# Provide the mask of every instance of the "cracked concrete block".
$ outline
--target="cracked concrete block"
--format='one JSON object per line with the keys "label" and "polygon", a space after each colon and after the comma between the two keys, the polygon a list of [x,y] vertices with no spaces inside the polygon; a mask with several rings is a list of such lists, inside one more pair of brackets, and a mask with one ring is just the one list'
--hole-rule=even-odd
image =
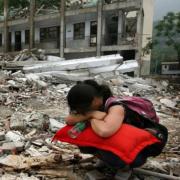
{"label": "cracked concrete block", "polygon": [[3,144],[1,150],[2,148],[3,154],[10,154],[14,152],[15,153],[16,151],[16,147],[14,143],[12,142],[7,142],[9,143],[5,143]]}
{"label": "cracked concrete block", "polygon": [[14,113],[11,117],[10,122],[10,128],[13,130],[23,130],[25,127],[25,114],[23,113],[18,112]]}

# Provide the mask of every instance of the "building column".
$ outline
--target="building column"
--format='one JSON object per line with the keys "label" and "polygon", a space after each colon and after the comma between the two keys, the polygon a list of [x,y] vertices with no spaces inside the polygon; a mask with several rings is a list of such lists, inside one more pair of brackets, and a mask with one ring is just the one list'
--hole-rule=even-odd
{"label": "building column", "polygon": [[141,57],[142,49],[142,44],[143,28],[143,21],[144,17],[143,12],[143,5],[141,0],[141,7],[137,14],[137,27],[136,36],[136,40],[137,48],[135,58],[138,62],[139,66],[138,71],[136,74],[139,76],[141,76],[142,61]]}
{"label": "building column", "polygon": [[30,29],[29,27],[30,31],[30,35],[29,38],[30,36],[29,47],[30,50],[34,48],[34,21],[35,7],[35,0],[30,0],[30,12],[29,23]]}
{"label": "building column", "polygon": [[120,45],[122,39],[125,34],[125,18],[126,20],[125,13],[121,10],[119,10],[118,15],[118,37],[117,44]]}
{"label": "building column", "polygon": [[61,0],[60,4],[61,2],[60,17],[60,57],[63,58],[64,58],[64,54],[65,42],[65,0]]}
{"label": "building column", "polygon": [[11,31],[11,51],[15,51],[15,31]]}
{"label": "building column", "polygon": [[40,28],[39,27],[35,28],[34,32],[35,30],[35,36],[34,34],[35,37],[35,41],[34,39],[35,43],[34,41],[36,47],[40,48],[39,47],[40,43]]}
{"label": "building column", "polygon": [[101,56],[101,47],[102,33],[102,14],[103,0],[99,0],[97,6],[97,56]]}
{"label": "building column", "polygon": [[104,15],[102,18],[102,34],[101,45],[105,45],[106,31],[106,18]]}
{"label": "building column", "polygon": [[9,32],[8,27],[8,0],[4,0],[4,53],[7,53],[8,52],[9,42],[9,33],[8,30]]}
{"label": "building column", "polygon": [[25,47],[25,30],[21,30],[21,41],[22,49],[26,48]]}

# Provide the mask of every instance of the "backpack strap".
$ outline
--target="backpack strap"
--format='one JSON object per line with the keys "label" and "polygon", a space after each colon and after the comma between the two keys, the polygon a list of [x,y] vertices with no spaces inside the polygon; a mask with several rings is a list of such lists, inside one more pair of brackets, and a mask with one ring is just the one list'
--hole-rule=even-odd
{"label": "backpack strap", "polygon": [[120,101],[120,98],[116,97],[113,96],[113,97],[108,98],[105,103],[105,111],[107,112],[110,107],[116,105],[122,105],[124,108],[125,104],[124,106],[123,102]]}

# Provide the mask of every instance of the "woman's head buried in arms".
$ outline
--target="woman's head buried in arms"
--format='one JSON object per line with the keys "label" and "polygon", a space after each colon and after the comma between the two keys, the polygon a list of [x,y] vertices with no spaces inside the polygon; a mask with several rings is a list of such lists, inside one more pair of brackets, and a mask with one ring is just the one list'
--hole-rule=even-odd
{"label": "woman's head buried in arms", "polygon": [[67,96],[67,99],[70,110],[73,113],[81,114],[85,114],[90,111],[95,110],[103,110],[104,104],[107,99],[112,96],[112,93],[109,87],[105,85],[99,85],[96,81],[92,80],[86,80],[82,82],[79,82],[74,86],[71,88]]}

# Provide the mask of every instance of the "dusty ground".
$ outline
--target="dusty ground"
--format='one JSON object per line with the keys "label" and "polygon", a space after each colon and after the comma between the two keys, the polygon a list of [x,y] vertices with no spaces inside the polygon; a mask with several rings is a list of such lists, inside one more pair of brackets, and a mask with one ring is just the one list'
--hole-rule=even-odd
{"label": "dusty ground", "polygon": [[[171,90],[162,91],[161,90],[155,93],[146,93],[144,89],[142,94],[144,94],[152,100],[155,106],[161,121],[160,122],[168,128],[169,133],[169,137],[168,142],[162,154],[155,158],[150,158],[148,162],[143,167],[152,171],[159,172],[165,174],[173,175],[180,178],[180,118],[179,113],[180,103],[180,93],[179,89],[169,89]],[[5,100],[0,102],[0,130],[8,132],[9,130],[9,121],[11,116],[16,112],[21,112],[25,113],[38,112],[46,114],[51,118],[58,119],[62,118],[68,114],[68,110],[65,98],[67,93],[63,88],[64,93],[59,93],[56,90],[56,86],[52,85],[49,85],[48,88],[38,89],[33,89],[31,85],[31,87],[23,88],[25,90],[18,89],[18,91],[10,88]],[[93,169],[93,162],[95,162],[91,156],[89,160],[87,157],[82,157],[86,160],[79,162],[78,158],[74,158],[75,154],[79,153],[76,147],[66,144],[62,146],[64,147],[54,145],[54,147],[50,147],[46,144],[47,147],[50,148],[49,155],[54,153],[63,155],[63,164],[61,160],[59,163],[53,161],[48,164],[38,165],[34,167],[27,169],[18,169],[9,168],[2,166],[0,173],[2,176],[1,180],[10,179],[24,179],[27,175],[31,179],[76,179],[78,180],[83,179],[86,172]],[[48,130],[44,132],[37,130],[37,133],[32,137],[35,139],[42,139],[45,141],[47,137],[52,137],[54,133]],[[158,101],[163,98],[176,99],[178,104],[174,108],[170,108],[165,106]],[[111,87],[117,95],[123,95],[117,91],[118,84],[113,82]],[[164,179],[162,178],[158,178],[140,175],[135,179]],[[27,155],[23,150],[22,152],[17,154],[18,156],[25,155],[31,159],[31,155]],[[31,131],[29,129],[25,129],[21,132],[25,135]],[[25,175],[20,176],[21,173],[25,173]],[[68,88],[72,84],[68,84]],[[4,157],[3,153],[0,157]]]}

